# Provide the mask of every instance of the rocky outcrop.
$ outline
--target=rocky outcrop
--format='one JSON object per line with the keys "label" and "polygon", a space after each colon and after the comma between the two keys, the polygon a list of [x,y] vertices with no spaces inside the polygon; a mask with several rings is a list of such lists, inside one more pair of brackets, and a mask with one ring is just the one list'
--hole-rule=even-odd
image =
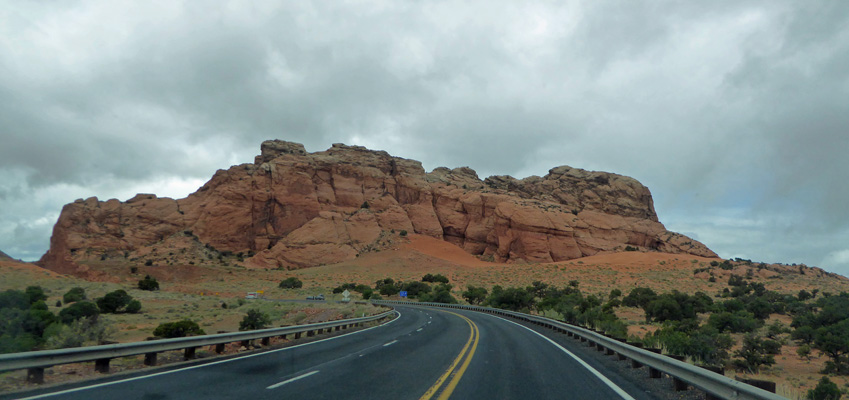
{"label": "rocky outcrop", "polygon": [[218,252],[247,254],[247,266],[271,268],[300,268],[342,261],[374,248],[405,231],[444,239],[483,259],[501,262],[544,262],[561,261],[604,252],[623,251],[627,246],[644,251],[657,251],[713,257],[717,256],[699,242],[666,230],[657,218],[649,190],[633,178],[602,172],[591,172],[564,166],[551,169],[546,176],[517,179],[507,176],[494,176],[482,180],[469,168],[438,168],[426,174],[420,163],[361,147],[336,144],[324,152],[309,153],[299,144],[275,140],[264,142],[254,164],[244,164],[217,171],[209,182],[187,198],[176,200],[143,193],[127,201],[80,199],[64,207],[51,237],[51,248],[38,263],[53,270],[72,273],[86,262],[106,259],[122,252],[124,259],[180,237],[188,237]]}

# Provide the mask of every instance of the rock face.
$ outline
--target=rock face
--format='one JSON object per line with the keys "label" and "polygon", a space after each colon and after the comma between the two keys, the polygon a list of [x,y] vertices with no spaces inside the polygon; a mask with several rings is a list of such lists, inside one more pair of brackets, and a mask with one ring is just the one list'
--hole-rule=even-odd
{"label": "rock face", "polygon": [[300,268],[343,261],[376,248],[405,231],[444,239],[485,260],[501,262],[543,262],[562,261],[604,252],[622,251],[628,246],[641,250],[715,257],[715,253],[700,243],[668,230],[658,221],[649,190],[632,178],[604,172],[592,172],[563,166],[552,169],[545,177],[534,176],[520,180],[507,176],[493,176],[481,181],[471,168],[438,168],[426,174],[419,162],[360,147],[335,144],[324,152],[309,153],[299,144],[275,140],[264,142],[254,164],[244,164],[217,171],[209,182],[187,198],[176,200],[142,193],[127,201],[81,199],[65,206],[54,229],[50,248],[38,264],[63,273],[81,273],[86,262],[150,253],[151,246],[166,246],[178,239],[199,244],[190,250],[240,255],[247,267]]}

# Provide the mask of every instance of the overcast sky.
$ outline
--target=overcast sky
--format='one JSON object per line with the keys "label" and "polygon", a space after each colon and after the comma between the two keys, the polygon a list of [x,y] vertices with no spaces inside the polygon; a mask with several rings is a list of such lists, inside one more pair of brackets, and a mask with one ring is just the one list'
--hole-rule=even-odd
{"label": "overcast sky", "polygon": [[769,262],[805,263],[849,276],[849,4],[844,1],[681,1],[421,2],[222,2],[4,1],[0,2],[0,250],[23,260],[37,260],[48,248],[51,230],[64,203],[92,196],[125,200],[140,192],[180,198],[194,191],[221,168],[252,161],[264,139],[299,141],[310,151],[323,151],[335,142],[365,146],[422,161],[424,168],[470,166],[481,175],[540,176],[559,164],[632,176],[651,189],[659,218],[668,228],[697,238],[725,258],[740,257]]}

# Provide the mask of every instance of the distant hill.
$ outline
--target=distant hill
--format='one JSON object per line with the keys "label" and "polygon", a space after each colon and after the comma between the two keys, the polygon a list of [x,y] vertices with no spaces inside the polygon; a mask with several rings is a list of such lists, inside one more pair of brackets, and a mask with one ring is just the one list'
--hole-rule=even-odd
{"label": "distant hill", "polygon": [[9,256],[1,251],[0,252],[0,261],[4,261],[15,260]]}

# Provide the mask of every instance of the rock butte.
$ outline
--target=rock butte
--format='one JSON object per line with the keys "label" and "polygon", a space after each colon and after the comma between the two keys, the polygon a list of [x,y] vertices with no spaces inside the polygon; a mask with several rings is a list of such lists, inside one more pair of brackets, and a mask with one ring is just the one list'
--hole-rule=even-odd
{"label": "rock butte", "polygon": [[669,231],[658,221],[650,191],[635,179],[611,173],[587,171],[564,166],[554,168],[544,177],[533,176],[520,180],[507,176],[493,176],[480,181],[475,171],[466,167],[451,169],[440,167],[426,174],[420,162],[391,156],[387,152],[338,144],[323,152],[308,153],[302,144],[276,140],[263,142],[255,162],[217,171],[209,182],[184,199],[160,198],[151,194],[140,194],[124,202],[116,200],[81,199],[64,206],[51,238],[51,247],[37,264],[55,271],[85,276],[89,270],[87,263],[118,257],[122,259],[149,253],[152,246],[176,246],[196,252],[209,250],[248,254],[244,262],[247,267],[295,269],[339,262],[357,257],[360,253],[381,248],[405,231],[443,239],[486,261],[542,263],[568,260],[596,254],[624,251],[627,245],[645,251],[717,257],[708,247],[683,235]]}

